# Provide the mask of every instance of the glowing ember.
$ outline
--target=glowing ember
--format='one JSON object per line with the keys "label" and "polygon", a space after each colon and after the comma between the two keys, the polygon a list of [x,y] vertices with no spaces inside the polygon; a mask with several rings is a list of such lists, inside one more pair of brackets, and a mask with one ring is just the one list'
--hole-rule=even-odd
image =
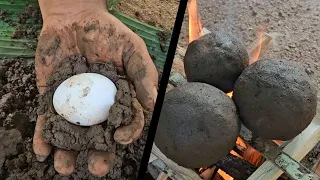
{"label": "glowing ember", "polygon": [[260,152],[256,151],[255,149],[250,146],[248,146],[242,138],[238,137],[236,142],[238,149],[244,152],[243,157],[243,159],[247,160],[250,163],[258,167],[259,167],[264,160],[264,159]]}
{"label": "glowing ember", "polygon": [[233,150],[231,150],[230,153],[231,154],[239,158],[243,159],[243,157],[238,154],[238,153]]}
{"label": "glowing ember", "polygon": [[199,38],[203,35],[202,28],[201,18],[200,17],[198,13],[197,2],[197,0],[189,0],[188,4],[189,24],[189,43],[190,43],[195,40]]}
{"label": "glowing ember", "polygon": [[220,169],[218,171],[219,175],[221,175],[222,176],[224,180],[231,180],[235,179],[233,178],[226,173]]}
{"label": "glowing ember", "polygon": [[236,144],[244,149],[248,148],[247,147],[246,142],[245,144],[244,140],[242,140],[239,136],[236,141]]}
{"label": "glowing ember", "polygon": [[227,97],[228,95],[231,99],[232,98],[233,92],[232,90],[231,92],[227,93]]}
{"label": "glowing ember", "polygon": [[249,64],[251,64],[255,62],[259,59],[260,54],[262,45],[262,42],[263,30],[261,26],[259,27],[258,36],[258,45],[257,49],[256,49],[251,53],[253,54],[250,60],[249,59]]}
{"label": "glowing ember", "polygon": [[280,140],[273,140],[273,142],[277,144],[279,146],[284,142]]}

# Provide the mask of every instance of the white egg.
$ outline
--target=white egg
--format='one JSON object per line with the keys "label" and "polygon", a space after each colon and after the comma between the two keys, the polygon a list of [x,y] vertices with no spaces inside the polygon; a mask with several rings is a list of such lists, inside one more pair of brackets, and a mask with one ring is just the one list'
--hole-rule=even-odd
{"label": "white egg", "polygon": [[101,123],[107,120],[111,106],[114,104],[116,95],[117,89],[115,85],[111,80],[104,76],[99,74],[91,73],[84,73],[73,76],[69,78],[59,85],[54,94],[53,99],[53,105],[57,113],[63,117],[71,123],[83,126],[89,126]]}

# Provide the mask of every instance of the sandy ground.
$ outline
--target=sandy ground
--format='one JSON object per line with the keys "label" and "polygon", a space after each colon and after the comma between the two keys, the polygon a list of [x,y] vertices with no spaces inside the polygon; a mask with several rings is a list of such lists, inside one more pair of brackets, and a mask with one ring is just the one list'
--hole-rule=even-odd
{"label": "sandy ground", "polygon": [[172,30],[174,24],[179,2],[178,0],[131,0],[129,1],[123,0],[119,2],[119,4],[115,8],[119,10],[127,15],[128,15],[138,20],[157,27],[167,30]]}
{"label": "sandy ground", "polygon": [[[232,34],[241,40],[248,46],[256,37],[260,25],[264,28],[265,32],[276,35],[276,41],[272,49],[267,52],[263,58],[282,59],[297,62],[305,67],[307,72],[320,88],[320,66],[319,62],[320,52],[320,23],[318,23],[320,18],[320,1],[316,0],[296,0],[292,1],[286,0],[275,0],[271,1],[255,0],[242,0],[238,1],[228,0],[198,0],[199,11],[202,19],[203,26],[212,31],[217,30],[223,30]],[[187,41],[188,29],[187,12],[180,37],[180,44],[185,44]]]}

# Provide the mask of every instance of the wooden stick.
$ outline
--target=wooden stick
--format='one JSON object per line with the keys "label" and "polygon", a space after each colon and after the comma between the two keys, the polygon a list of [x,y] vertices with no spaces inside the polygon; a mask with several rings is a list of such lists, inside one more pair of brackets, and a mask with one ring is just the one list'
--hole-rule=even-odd
{"label": "wooden stick", "polygon": [[222,170],[237,180],[246,180],[257,168],[245,160],[232,155],[229,155],[217,163],[216,162],[215,166]]}
{"label": "wooden stick", "polygon": [[159,175],[160,174],[158,168],[153,166],[153,164],[151,163],[149,163],[147,168],[148,172],[153,178],[154,179],[156,179]]}
{"label": "wooden stick", "polygon": [[161,172],[157,178],[156,180],[167,180],[169,177],[163,172]]}
{"label": "wooden stick", "polygon": [[188,169],[178,165],[178,164],[169,159],[157,148],[155,144],[154,144],[152,149],[152,153],[160,159],[170,168],[169,171],[171,171],[169,177],[174,180],[202,180],[200,176],[197,173],[190,169]]}
{"label": "wooden stick", "polygon": [[320,176],[320,156],[314,165],[312,169],[314,172]]}
{"label": "wooden stick", "polygon": [[204,179],[202,180],[211,180],[214,175],[214,173],[217,168],[218,167],[213,166],[213,167],[206,169],[203,173],[202,172],[200,176]]}

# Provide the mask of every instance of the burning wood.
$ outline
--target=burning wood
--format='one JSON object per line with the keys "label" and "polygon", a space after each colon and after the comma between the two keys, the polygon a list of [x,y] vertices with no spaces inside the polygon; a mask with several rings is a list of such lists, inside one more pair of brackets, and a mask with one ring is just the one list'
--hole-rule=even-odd
{"label": "burning wood", "polygon": [[237,180],[245,180],[257,169],[256,166],[255,166],[251,164],[247,161],[243,159],[232,155],[228,155],[228,156],[221,160],[217,163],[214,165],[225,172],[233,178]]}

